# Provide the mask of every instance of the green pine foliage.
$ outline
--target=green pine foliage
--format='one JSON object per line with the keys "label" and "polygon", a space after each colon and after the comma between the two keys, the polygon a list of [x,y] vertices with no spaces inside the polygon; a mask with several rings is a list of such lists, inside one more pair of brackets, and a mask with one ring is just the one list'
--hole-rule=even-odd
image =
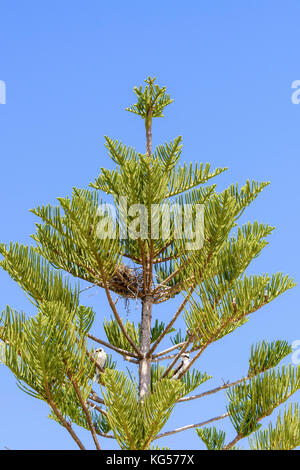
{"label": "green pine foliage", "polygon": [[300,445],[300,413],[298,404],[290,404],[284,411],[283,418],[279,412],[275,426],[270,423],[267,430],[256,432],[250,440],[250,446],[252,450],[290,450]]}
{"label": "green pine foliage", "polygon": [[[45,401],[50,407],[49,417],[65,428],[81,449],[86,448],[78,436],[78,427],[90,432],[96,448],[100,450],[105,439],[114,439],[121,449],[161,449],[153,441],[194,427],[202,443],[210,450],[238,449],[237,442],[248,437],[251,449],[292,449],[300,445],[299,406],[290,404],[278,415],[276,423],[261,431],[261,421],[286,402],[300,387],[300,367],[279,365],[292,351],[287,341],[259,342],[251,347],[248,371],[244,377],[210,390],[203,390],[203,386],[212,376],[197,369],[197,361],[213,343],[243,326],[252,315],[294,286],[294,281],[282,273],[250,275],[245,273],[252,260],[260,255],[274,227],[256,221],[239,226],[238,219],[269,183],[248,181],[240,188],[236,183],[219,193],[212,180],[227,168],[212,169],[209,163],[187,163],[181,161],[183,149],[181,136],[152,150],[152,118],[163,117],[164,109],[174,100],[148,76],[145,87],[133,88],[138,101],[126,110],[144,119],[146,134],[146,152],[139,151],[105,135],[105,147],[116,168],[110,170],[102,168],[88,189],[73,189],[71,197],[59,197],[57,206],[45,205],[31,210],[38,219],[32,247],[13,243],[0,245],[1,266],[20,287],[33,304],[35,314],[20,313],[7,306],[0,317],[0,363],[6,365],[15,376],[19,387],[30,396]],[[165,426],[177,403],[199,399],[225,390],[228,404],[222,415],[200,423],[166,431]],[[107,298],[107,309],[101,308],[104,338],[97,332],[96,311],[80,302],[81,283],[103,289]],[[123,319],[117,301],[120,297],[140,307],[140,321]],[[237,436],[228,443],[224,430],[205,425],[228,418]],[[178,310],[167,309],[163,319],[156,314],[156,305],[174,298],[180,299]],[[96,350],[99,346],[106,352],[107,360],[104,366],[97,363]],[[191,249],[191,233],[200,237],[201,245]],[[173,208],[183,212],[189,206],[189,218],[181,219]],[[196,210],[203,208],[203,218],[199,228]],[[176,328],[176,321],[180,316],[184,321],[184,329]],[[114,211],[106,204],[108,194],[114,202]],[[178,371],[184,352],[190,356]],[[124,360],[131,364],[131,368],[124,367]],[[167,345],[164,350],[160,347],[162,340]]]}
{"label": "green pine foliage", "polygon": [[209,428],[207,428],[203,427],[205,428],[200,428],[196,429],[196,431],[201,440],[203,441],[206,446],[208,450],[222,450],[225,444],[225,432],[221,430],[217,430],[215,427]]}

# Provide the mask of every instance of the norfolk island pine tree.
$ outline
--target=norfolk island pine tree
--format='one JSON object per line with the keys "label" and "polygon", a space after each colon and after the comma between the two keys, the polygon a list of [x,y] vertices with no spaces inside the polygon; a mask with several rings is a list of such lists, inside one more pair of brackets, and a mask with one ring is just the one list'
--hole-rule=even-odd
{"label": "norfolk island pine tree", "polygon": [[[116,167],[113,171],[103,168],[88,190],[74,188],[71,197],[58,198],[59,206],[41,206],[31,211],[40,219],[33,237],[36,245],[28,247],[13,243],[0,246],[2,268],[19,284],[36,308],[36,314],[29,317],[8,307],[2,313],[0,325],[1,361],[13,372],[23,392],[48,403],[51,417],[64,427],[81,449],[85,448],[75,428],[79,425],[90,432],[96,449],[101,449],[106,438],[115,439],[122,449],[155,449],[159,438],[193,428],[208,449],[238,449],[237,443],[246,437],[252,449],[292,449],[300,445],[300,414],[298,404],[284,404],[300,387],[300,367],[279,365],[292,350],[287,341],[259,342],[251,347],[247,374],[240,379],[209,390],[201,387],[211,377],[195,369],[196,362],[214,342],[231,333],[248,321],[249,316],[295,285],[289,277],[282,274],[249,276],[245,272],[251,261],[260,254],[273,227],[256,222],[238,226],[239,217],[269,183],[248,182],[240,189],[234,184],[220,193],[210,181],[227,168],[211,170],[209,164],[188,165],[179,163],[182,151],[181,136],[152,150],[152,118],[163,117],[164,108],[174,100],[149,76],[144,87],[134,88],[138,103],[126,109],[145,120],[146,152],[142,154],[107,136],[105,146]],[[220,392],[226,393],[228,404],[222,415],[188,426],[183,426],[168,432],[161,431],[177,403],[202,399]],[[110,318],[103,316],[104,340],[91,333],[95,317],[94,309],[80,304],[80,284],[82,280],[105,291]],[[141,310],[138,323],[120,317],[118,298],[136,302]],[[155,307],[174,298],[180,299],[177,309],[162,319],[155,316]],[[262,430],[260,421],[281,405],[276,423]],[[95,349],[100,346],[108,353],[105,368],[100,368],[95,359]],[[222,430],[222,421],[225,417],[231,421],[236,437],[230,441]],[[119,359],[127,361],[136,367],[136,375],[117,368]],[[188,360],[174,377],[174,372],[187,352]],[[105,194],[113,198],[115,211],[106,205]],[[190,235],[200,239],[201,246],[190,246]],[[179,318],[184,320],[184,333],[175,326]],[[167,339],[170,344],[163,351],[160,346]],[[162,234],[161,218],[168,221]],[[188,209],[188,218],[177,217]],[[94,379],[96,370],[100,373],[98,383]]]}

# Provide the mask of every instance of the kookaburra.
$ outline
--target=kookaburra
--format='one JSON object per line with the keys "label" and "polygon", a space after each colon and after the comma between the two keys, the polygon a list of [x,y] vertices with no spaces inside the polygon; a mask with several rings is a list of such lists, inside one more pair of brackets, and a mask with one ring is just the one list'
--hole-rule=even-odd
{"label": "kookaburra", "polygon": [[172,379],[178,379],[180,374],[186,369],[189,363],[189,359],[190,357],[189,353],[184,352],[181,356],[181,361],[177,368],[174,371],[174,375],[173,373]]}
{"label": "kookaburra", "polygon": [[[94,353],[95,361],[96,359],[96,364],[104,370],[107,360],[107,355],[103,349],[101,348],[97,348]],[[100,378],[100,374],[101,374],[100,370],[96,367],[96,373],[94,377],[94,381],[98,382]]]}

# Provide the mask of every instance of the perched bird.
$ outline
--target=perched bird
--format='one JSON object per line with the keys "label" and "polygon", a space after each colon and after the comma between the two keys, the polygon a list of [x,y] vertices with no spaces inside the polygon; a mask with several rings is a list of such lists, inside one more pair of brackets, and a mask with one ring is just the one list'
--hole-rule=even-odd
{"label": "perched bird", "polygon": [[172,379],[178,379],[180,374],[186,369],[189,363],[189,359],[190,357],[189,353],[184,352],[181,356],[181,360],[182,359],[177,369],[175,369]]}
{"label": "perched bird", "polygon": [[264,296],[264,301],[267,302],[268,300],[269,295],[268,297],[268,291],[269,290],[265,289]]}
{"label": "perched bird", "polygon": [[[101,348],[97,348],[95,351],[95,356],[96,364],[103,370],[104,370],[107,360],[107,355],[103,349]],[[96,367],[96,373],[94,377],[94,381],[99,382],[100,378],[100,374],[101,374],[100,370]]]}

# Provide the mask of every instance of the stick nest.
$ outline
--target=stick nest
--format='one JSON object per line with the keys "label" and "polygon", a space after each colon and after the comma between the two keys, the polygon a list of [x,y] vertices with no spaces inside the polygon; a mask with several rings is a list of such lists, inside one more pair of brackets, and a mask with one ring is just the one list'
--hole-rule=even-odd
{"label": "stick nest", "polygon": [[[143,275],[142,268],[131,268],[123,264],[119,264],[116,269],[112,277],[108,281],[108,288],[123,298],[134,299],[142,298],[145,294],[143,288]],[[166,286],[161,286],[160,292],[155,295],[154,299],[154,303],[158,303],[162,302],[167,299],[174,296],[177,292],[175,290],[174,294],[172,287]]]}
{"label": "stick nest", "polygon": [[113,291],[117,294],[123,297],[127,298],[131,298],[135,299],[141,297],[142,293],[143,285],[143,281],[142,270],[139,268],[130,268],[123,264],[119,264],[116,269],[114,275],[109,279],[108,283],[109,289]]}

